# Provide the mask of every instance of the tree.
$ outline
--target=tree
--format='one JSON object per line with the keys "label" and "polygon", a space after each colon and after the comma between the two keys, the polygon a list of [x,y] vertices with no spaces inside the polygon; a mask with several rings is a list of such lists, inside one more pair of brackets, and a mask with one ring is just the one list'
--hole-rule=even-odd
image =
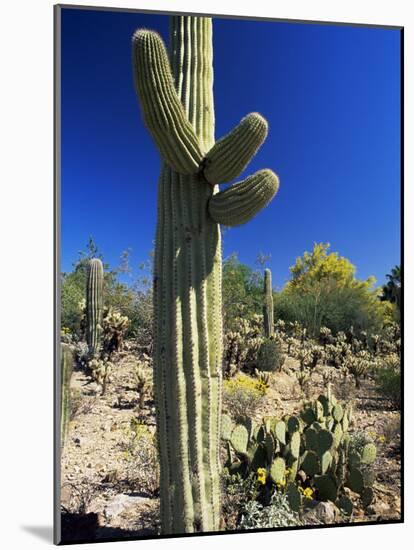
{"label": "tree", "polygon": [[401,267],[397,264],[391,271],[391,273],[386,275],[388,281],[382,288],[383,293],[381,297],[382,301],[388,301],[397,305],[398,309],[400,309],[401,295]]}
{"label": "tree", "polygon": [[336,252],[329,252],[329,243],[315,243],[312,252],[304,252],[303,256],[297,258],[295,263],[290,269],[292,277],[276,300],[277,315],[286,320],[298,320],[305,326],[310,334],[317,335],[321,326],[326,326],[335,332],[348,329],[352,325],[356,331],[361,330],[378,330],[384,320],[377,292],[374,288],[375,279],[371,276],[366,280],[359,280],[355,278],[356,268],[349,260],[341,256]]}
{"label": "tree", "polygon": [[223,305],[224,325],[225,329],[231,329],[234,319],[241,316],[250,317],[254,314],[261,314],[262,310],[262,299],[263,277],[260,272],[255,271],[248,266],[240,262],[236,253],[233,253],[223,261],[223,279],[222,283],[223,291]]}

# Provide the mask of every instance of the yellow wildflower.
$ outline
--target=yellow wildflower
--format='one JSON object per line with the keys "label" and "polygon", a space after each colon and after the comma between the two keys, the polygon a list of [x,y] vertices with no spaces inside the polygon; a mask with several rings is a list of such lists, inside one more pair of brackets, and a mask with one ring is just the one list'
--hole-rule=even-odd
{"label": "yellow wildflower", "polygon": [[312,499],[313,495],[313,490],[309,487],[307,487],[307,488],[303,490],[303,494],[306,499]]}
{"label": "yellow wildflower", "polygon": [[381,441],[379,442],[384,443],[386,439],[384,435],[382,435],[378,437],[378,441]]}
{"label": "yellow wildflower", "polygon": [[263,468],[258,468],[257,473],[257,480],[260,484],[264,485],[266,482],[267,471]]}

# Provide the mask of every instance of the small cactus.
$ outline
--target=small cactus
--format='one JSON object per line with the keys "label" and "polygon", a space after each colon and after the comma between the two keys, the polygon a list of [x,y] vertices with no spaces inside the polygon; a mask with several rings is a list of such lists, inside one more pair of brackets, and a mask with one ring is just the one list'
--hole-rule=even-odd
{"label": "small cactus", "polygon": [[272,280],[271,269],[266,268],[264,272],[264,304],[263,308],[264,326],[264,332],[266,337],[269,338],[273,336],[274,332],[274,312],[273,297]]}
{"label": "small cactus", "polygon": [[95,258],[89,261],[87,273],[86,300],[86,339],[88,344],[90,356],[93,357],[99,354],[101,347],[102,325],[103,299],[103,265],[101,259]]}
{"label": "small cactus", "polygon": [[145,405],[145,399],[149,389],[150,385],[150,378],[147,372],[142,364],[138,364],[135,369],[134,373],[136,384],[137,390],[139,394],[139,406],[140,410],[143,410]]}
{"label": "small cactus", "polygon": [[113,367],[113,365],[107,358],[99,359],[95,357],[89,361],[88,366],[91,371],[92,378],[98,385],[101,389],[101,394],[105,395],[107,388],[107,386],[110,381],[110,377]]}

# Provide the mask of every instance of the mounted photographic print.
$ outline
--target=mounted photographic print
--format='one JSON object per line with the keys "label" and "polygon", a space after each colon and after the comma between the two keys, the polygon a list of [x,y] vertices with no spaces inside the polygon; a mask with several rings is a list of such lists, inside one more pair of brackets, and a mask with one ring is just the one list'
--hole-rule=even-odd
{"label": "mounted photographic print", "polygon": [[56,544],[333,526],[351,526],[402,521],[402,276],[401,257],[403,28],[184,14],[60,5],[55,7],[56,259],[55,465],[55,540]]}

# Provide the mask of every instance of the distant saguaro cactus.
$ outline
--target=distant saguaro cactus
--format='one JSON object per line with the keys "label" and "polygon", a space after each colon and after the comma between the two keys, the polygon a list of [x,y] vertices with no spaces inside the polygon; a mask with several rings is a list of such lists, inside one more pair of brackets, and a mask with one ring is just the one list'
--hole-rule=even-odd
{"label": "distant saguaro cactus", "polygon": [[269,338],[274,334],[274,310],[273,299],[272,278],[270,269],[266,268],[264,274],[264,303],[263,310],[264,324],[264,328],[265,336]]}
{"label": "distant saguaro cactus", "polygon": [[60,418],[60,426],[61,446],[63,449],[66,439],[70,418],[71,410],[70,387],[70,383],[72,372],[73,360],[71,348],[66,344],[61,344],[61,377],[60,410],[61,411]]}
{"label": "distant saguaro cactus", "polygon": [[89,261],[87,275],[86,298],[86,338],[90,355],[94,356],[98,354],[101,345],[102,327],[103,297],[103,265],[100,259],[94,258]]}
{"label": "distant saguaro cactus", "polygon": [[160,487],[162,533],[176,533],[219,530],[220,524],[220,470],[219,447],[221,420],[222,353],[221,263],[220,223],[230,226],[245,223],[271,200],[278,188],[278,177],[269,170],[263,170],[219,193],[218,183],[229,181],[241,173],[267,135],[267,122],[257,113],[247,115],[235,130],[214,144],[214,123],[212,49],[212,24],[210,18],[182,16],[171,18],[171,67],[162,41],[157,33],[147,30],[138,30],[133,37],[133,65],[135,85],[145,122],[159,150],[163,163],[159,180],[158,209],[154,270],[154,387],[157,416],[157,431],[160,460]]}

